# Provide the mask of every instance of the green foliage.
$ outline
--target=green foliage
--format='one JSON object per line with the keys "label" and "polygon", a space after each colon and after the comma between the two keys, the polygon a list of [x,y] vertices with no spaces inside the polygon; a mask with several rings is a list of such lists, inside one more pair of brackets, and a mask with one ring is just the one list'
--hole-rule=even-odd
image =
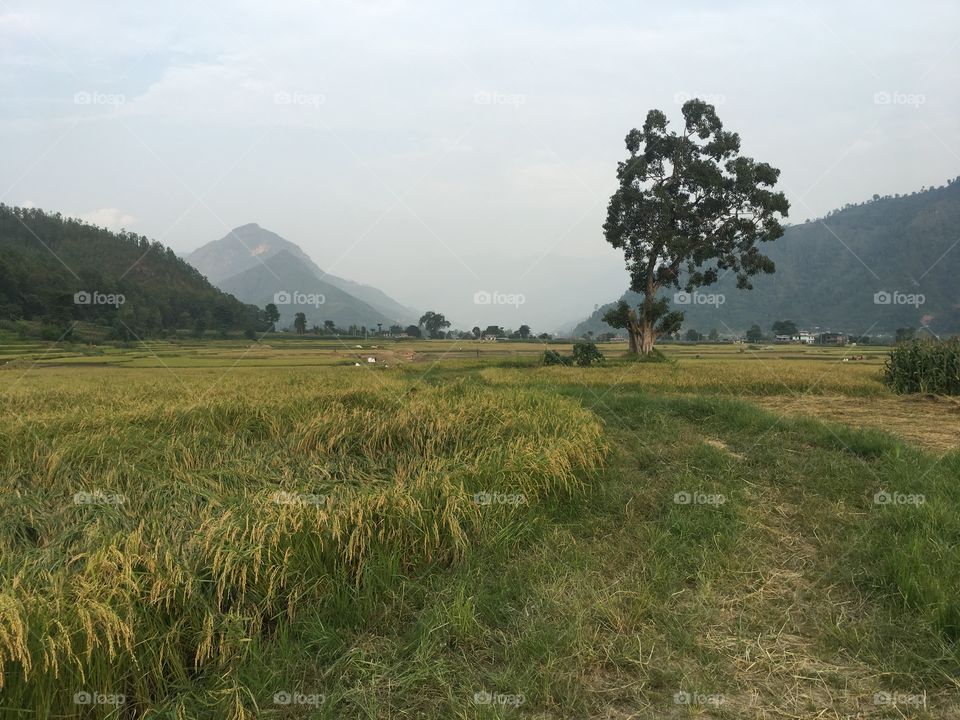
{"label": "green foliage", "polygon": [[916,337],[916,329],[912,327],[902,327],[896,329],[895,338],[897,343],[914,340]]}
{"label": "green foliage", "polygon": [[[36,321],[42,324],[41,337],[57,340],[75,323],[113,328],[115,337],[139,338],[164,335],[178,329],[242,330],[248,328],[267,329],[261,311],[213,287],[199,272],[162,244],[128,232],[117,233],[37,209],[15,208],[0,204],[0,315],[1,319]],[[124,297],[122,302],[84,304],[75,302],[75,294],[83,292]]]}
{"label": "green foliage", "polygon": [[[751,293],[737,292],[733,272],[720,279],[710,291],[725,295],[726,302],[721,306],[684,305],[685,322],[696,327],[709,327],[722,321],[725,327],[741,332],[756,321],[765,329],[780,319],[789,318],[802,330],[817,326],[861,334],[872,328],[871,335],[892,335],[897,328],[914,328],[925,324],[942,337],[960,333],[960,314],[955,310],[957,277],[960,273],[960,256],[953,247],[960,224],[960,181],[947,186],[845,207],[822,217],[786,228],[782,240],[766,244],[764,251],[776,265],[776,275],[754,275]],[[925,302],[918,308],[909,304],[874,304],[874,295],[880,291],[922,292]],[[572,331],[578,336],[591,329],[598,333],[609,329],[602,318],[614,303],[606,303]],[[629,291],[621,297],[630,305],[637,305],[643,294]],[[883,278],[882,284],[863,268],[868,266]],[[607,298],[612,301],[622,293],[618,290]],[[919,287],[914,283],[923,275]]]}
{"label": "green foliage", "polygon": [[584,367],[588,367],[594,363],[603,363],[604,357],[593,342],[578,342],[573,346],[572,355],[573,361],[577,366]]}
{"label": "green foliage", "polygon": [[419,318],[419,325],[425,327],[430,338],[442,338],[444,334],[444,330],[450,327],[451,323],[445,318],[443,314],[432,311],[428,311]]}
{"label": "green foliage", "polygon": [[757,324],[753,324],[747,332],[746,335],[746,341],[753,343],[761,342],[763,339],[763,332],[761,328]]}
{"label": "green foliage", "polygon": [[780,320],[775,322],[774,322],[771,328],[773,333],[776,335],[784,335],[793,336],[798,333],[798,329],[795,323],[789,320]]}
{"label": "green foliage", "polygon": [[891,353],[885,364],[884,377],[888,386],[897,393],[926,393],[948,395],[960,395],[960,337],[946,341],[914,340],[899,344]]}
{"label": "green foliage", "polygon": [[543,355],[543,364],[550,366],[558,365],[561,366],[569,366],[573,364],[573,357],[565,356],[558,352],[553,350],[546,350]]}
{"label": "green foliage", "polygon": [[646,354],[657,336],[677,331],[684,314],[666,311],[667,298],[657,296],[661,290],[684,287],[688,291],[717,282],[724,274],[735,277],[738,289],[751,289],[750,277],[759,273],[773,273],[775,264],[758,250],[757,244],[778,239],[784,231],[779,219],[786,216],[790,205],[782,192],[773,192],[780,172],[768,164],[740,155],[740,138],[736,133],[725,131],[712,105],[695,98],[682,104],[683,131],[669,131],[666,115],[657,109],[649,111],[642,129],[632,129],[625,138],[629,157],[618,164],[618,188],[610,199],[604,230],[606,242],[623,251],[632,291],[644,296],[635,317],[623,302],[603,317],[611,327],[627,327],[631,337],[631,350]]}

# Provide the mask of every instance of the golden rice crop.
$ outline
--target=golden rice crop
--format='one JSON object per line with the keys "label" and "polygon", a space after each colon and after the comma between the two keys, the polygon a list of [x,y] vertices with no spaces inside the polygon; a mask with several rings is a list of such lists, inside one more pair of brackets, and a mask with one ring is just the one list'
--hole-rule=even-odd
{"label": "golden rice crop", "polygon": [[[137,371],[33,375],[0,395],[5,410],[0,426],[0,679],[5,705],[44,715],[76,713],[72,693],[91,686],[127,695],[127,711],[155,709],[200,676],[206,677],[207,701],[219,716],[244,716],[243,682],[232,671],[262,638],[309,605],[321,602],[341,584],[362,583],[367,566],[390,556],[401,570],[427,562],[450,562],[524,514],[523,505],[478,504],[475,492],[522,495],[528,503],[579,490],[602,461],[601,427],[594,416],[571,401],[533,389],[500,389],[463,381],[434,386],[377,373],[332,370],[215,373],[199,370],[178,374]],[[110,706],[88,710],[108,714]]]}

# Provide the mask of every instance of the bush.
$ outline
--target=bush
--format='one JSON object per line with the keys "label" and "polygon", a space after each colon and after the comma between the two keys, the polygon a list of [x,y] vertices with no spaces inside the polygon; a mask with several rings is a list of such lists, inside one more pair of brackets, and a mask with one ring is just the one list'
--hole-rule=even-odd
{"label": "bush", "polygon": [[891,353],[885,364],[884,375],[885,382],[896,393],[925,393],[949,395],[960,395],[960,338],[954,338],[948,341],[940,342],[915,340],[899,344]]}
{"label": "bush", "polygon": [[554,350],[546,350],[543,356],[543,365],[555,365],[568,366],[573,363],[573,359],[562,355]]}
{"label": "bush", "polygon": [[573,362],[577,365],[583,367],[587,367],[596,362],[603,362],[604,357],[593,342],[577,342],[573,348]]}

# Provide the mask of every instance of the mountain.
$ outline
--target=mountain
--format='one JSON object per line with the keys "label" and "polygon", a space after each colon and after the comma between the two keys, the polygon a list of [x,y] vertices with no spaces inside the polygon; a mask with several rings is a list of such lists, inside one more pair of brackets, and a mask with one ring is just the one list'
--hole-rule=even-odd
{"label": "mountain", "polygon": [[182,329],[253,330],[266,328],[258,308],[245,304],[211,285],[196,269],[158,242],[127,232],[116,233],[75,220],[38,210],[0,205],[0,320],[17,323],[17,329],[29,334],[35,331],[58,340],[77,321],[90,331],[90,326],[103,326],[114,336],[135,339]]}
{"label": "mountain", "polygon": [[[800,328],[818,328],[861,335],[893,334],[898,327],[927,327],[938,335],[960,334],[960,182],[957,178],[946,185],[901,196],[886,196],[831,212],[826,217],[787,228],[783,237],[760,248],[776,262],[776,274],[753,277],[753,291],[739,291],[730,275],[712,286],[701,288],[691,302],[673,305],[685,313],[684,328],[693,328],[705,334],[715,328],[721,335],[742,334],[754,323],[768,333],[775,320],[793,320]],[[611,331],[601,318],[613,303],[601,307],[573,330],[576,335]],[[640,297],[628,292],[623,298],[635,305]],[[718,297],[710,304],[711,294]],[[674,292],[665,295],[674,300]]]}
{"label": "mountain", "polygon": [[249,302],[262,306],[275,302],[280,313],[279,327],[292,327],[295,313],[305,313],[308,328],[314,325],[322,326],[329,319],[339,327],[347,328],[351,325],[374,327],[379,323],[386,329],[396,321],[330,283],[318,278],[309,265],[286,249],[282,249],[246,270],[219,282],[221,289]]}
{"label": "mountain", "polygon": [[[254,223],[237,227],[220,240],[210,242],[187,255],[185,259],[216,285],[223,287],[222,283],[260,265],[263,261],[284,252],[296,259],[316,278],[346,293],[389,320],[390,324],[397,323],[405,325],[418,322],[419,314],[417,310],[407,307],[392,299],[377,288],[325,273],[298,245]],[[248,297],[252,295],[232,282],[230,286],[240,291],[240,297]],[[363,323],[358,317],[357,324]]]}

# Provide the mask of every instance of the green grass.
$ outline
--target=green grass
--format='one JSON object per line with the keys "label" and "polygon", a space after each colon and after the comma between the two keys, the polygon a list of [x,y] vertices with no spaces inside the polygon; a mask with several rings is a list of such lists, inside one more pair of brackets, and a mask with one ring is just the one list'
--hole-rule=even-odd
{"label": "green grass", "polygon": [[[236,346],[163,348],[186,365],[200,356],[220,367],[11,367],[0,371],[0,400],[9,411],[0,422],[0,659],[4,666],[0,716],[352,718],[635,717],[948,717],[960,711],[957,589],[960,585],[960,453],[932,457],[891,434],[763,412],[748,399],[802,391],[860,397],[884,395],[878,365],[802,359],[677,355],[672,363],[638,365],[614,360],[603,368],[538,368],[530,358],[490,356],[402,363],[389,368],[315,367],[236,365]],[[79,690],[126,694],[124,707],[73,705]],[[78,488],[124,495],[123,505],[74,505]],[[473,492],[524,493],[527,504],[477,506]],[[330,499],[322,506],[272,503],[277,491]],[[325,697],[315,704],[275,704],[281,690]],[[297,363],[299,351],[276,347],[280,363]],[[880,692],[897,693],[898,706],[873,702]],[[689,692],[699,705],[676,705],[677,692]],[[874,503],[878,491],[912,502]],[[684,493],[713,504],[675,502]]]}

